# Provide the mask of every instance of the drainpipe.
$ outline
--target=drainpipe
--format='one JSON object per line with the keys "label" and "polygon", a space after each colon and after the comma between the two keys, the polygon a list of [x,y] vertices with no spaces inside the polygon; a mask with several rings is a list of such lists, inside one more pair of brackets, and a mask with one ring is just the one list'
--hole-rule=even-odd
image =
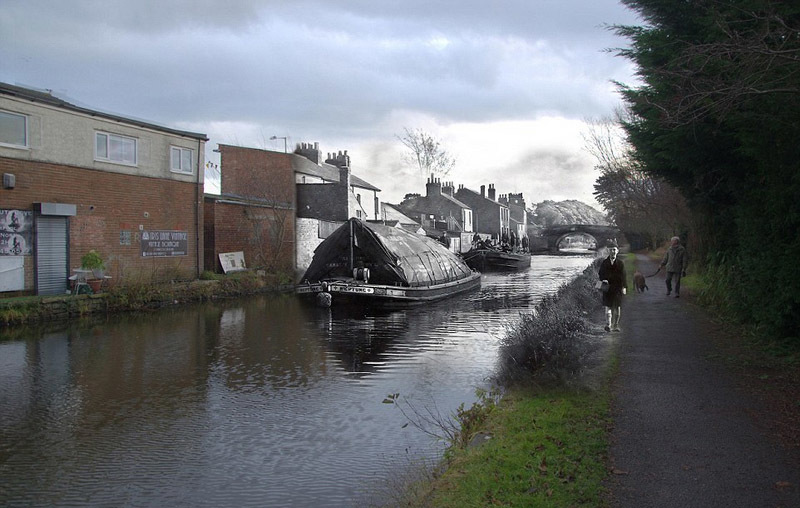
{"label": "drainpipe", "polygon": [[[195,211],[196,219],[195,223],[196,231],[196,277],[199,277],[203,270],[203,266],[201,266],[200,243],[200,233],[202,225],[201,223],[200,210],[202,204],[200,192],[200,177],[201,165],[200,161],[201,155],[202,141],[198,139],[197,175],[196,180],[196,189],[195,194],[196,200]],[[204,160],[204,152],[202,156]]]}

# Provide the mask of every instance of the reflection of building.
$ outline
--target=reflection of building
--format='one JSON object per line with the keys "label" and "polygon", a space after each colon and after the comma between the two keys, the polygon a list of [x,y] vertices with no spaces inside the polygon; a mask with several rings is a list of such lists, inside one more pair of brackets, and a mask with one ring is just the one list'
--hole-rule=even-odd
{"label": "reflection of building", "polygon": [[[203,158],[206,136],[85,108],[60,99],[50,93],[0,83],[0,164],[3,173],[2,212],[12,210],[30,213],[33,219],[32,253],[22,256],[23,276],[18,287],[0,287],[0,291],[16,291],[41,294],[64,294],[72,269],[80,266],[80,257],[93,248],[99,251],[115,281],[124,281],[133,276],[196,277],[203,263],[201,220],[202,216]],[[142,242],[141,236],[144,231],[163,233],[171,238],[160,244]],[[8,264],[18,264],[13,256],[0,255],[0,272]]]}

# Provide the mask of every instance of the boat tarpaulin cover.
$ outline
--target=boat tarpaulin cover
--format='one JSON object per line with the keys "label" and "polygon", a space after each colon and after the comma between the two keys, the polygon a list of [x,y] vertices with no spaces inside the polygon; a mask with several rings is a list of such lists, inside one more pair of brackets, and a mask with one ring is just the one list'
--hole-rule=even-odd
{"label": "boat tarpaulin cover", "polygon": [[459,257],[435,240],[400,229],[378,224],[369,223],[353,218],[340,227],[319,245],[315,251],[313,259],[302,280],[311,282],[352,277],[352,268],[362,265],[370,270],[369,283],[383,285],[425,286],[458,280],[470,276],[472,271]]}

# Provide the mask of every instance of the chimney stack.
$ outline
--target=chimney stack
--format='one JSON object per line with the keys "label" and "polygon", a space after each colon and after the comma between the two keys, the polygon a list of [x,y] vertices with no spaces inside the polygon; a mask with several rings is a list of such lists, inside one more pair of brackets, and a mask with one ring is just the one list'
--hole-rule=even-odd
{"label": "chimney stack", "polygon": [[480,193],[482,198],[485,198],[485,185],[481,185],[480,188]]}
{"label": "chimney stack", "polygon": [[432,173],[430,178],[426,184],[426,196],[431,197],[441,195],[441,184],[440,180],[435,178],[434,174]]}
{"label": "chimney stack", "polygon": [[322,157],[319,148],[319,143],[315,142],[313,146],[311,143],[302,143],[297,147],[296,153],[305,157],[317,165],[321,165],[322,161]]}
{"label": "chimney stack", "polygon": [[442,187],[442,193],[445,195],[452,197],[454,196],[454,183],[452,182],[446,182]]}
{"label": "chimney stack", "polygon": [[495,201],[496,194],[496,190],[494,186],[494,184],[489,184],[488,193],[488,198],[493,201]]}

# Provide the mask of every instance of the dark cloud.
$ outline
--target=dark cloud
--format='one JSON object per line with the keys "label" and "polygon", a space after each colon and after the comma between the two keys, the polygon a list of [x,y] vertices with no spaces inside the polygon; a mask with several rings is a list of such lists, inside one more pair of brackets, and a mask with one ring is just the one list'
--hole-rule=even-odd
{"label": "dark cloud", "polygon": [[[511,0],[500,2],[407,0],[402,2],[377,2],[373,0],[229,0],[70,1],[4,0],[0,16],[0,81],[53,90],[66,98],[88,106],[169,125],[193,125],[202,130],[213,125],[255,125],[262,133],[288,133],[304,140],[349,139],[353,142],[392,142],[400,126],[391,124],[397,116],[427,116],[442,125],[532,119],[548,114],[572,119],[608,115],[616,101],[609,80],[631,80],[629,64],[602,51],[621,44],[602,24],[635,23],[634,15],[614,0]],[[570,161],[531,153],[559,171],[570,171]],[[374,164],[395,167],[376,152]],[[242,133],[224,132],[224,138],[242,138]],[[511,172],[521,174],[524,160]]]}

